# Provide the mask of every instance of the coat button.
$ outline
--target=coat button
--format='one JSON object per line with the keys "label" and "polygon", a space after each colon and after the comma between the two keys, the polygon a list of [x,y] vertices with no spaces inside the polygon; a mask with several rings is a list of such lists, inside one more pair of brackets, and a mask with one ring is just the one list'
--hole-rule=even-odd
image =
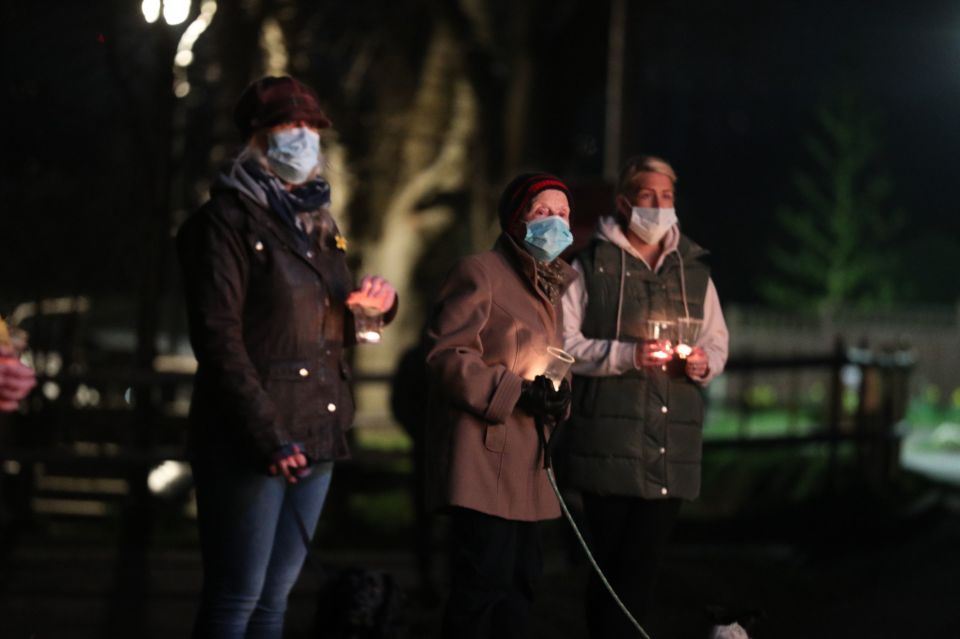
{"label": "coat button", "polygon": [[669,410],[667,406],[662,406],[661,409],[661,413],[665,414],[669,412]]}
{"label": "coat button", "polygon": [[257,241],[254,246],[255,250],[259,252],[264,250],[264,246],[262,242],[261,241]]}
{"label": "coat button", "polygon": [[666,487],[662,487],[661,490],[661,494],[665,496],[666,495],[668,494],[668,490]]}
{"label": "coat button", "polygon": [[310,374],[309,373],[308,369],[304,368],[300,368],[302,369],[299,369],[299,375],[302,377],[306,377]]}
{"label": "coat button", "polygon": [[662,371],[667,371],[667,365],[662,365],[661,368]]}
{"label": "coat button", "polygon": [[335,412],[337,408],[335,404],[331,402],[327,404],[326,409],[327,407],[328,412]]}
{"label": "coat button", "polygon": [[666,453],[666,449],[665,447],[661,447],[659,450],[659,452],[662,456],[663,455]]}
{"label": "coat button", "polygon": [[315,254],[311,251],[309,249],[306,253],[306,257],[308,258],[312,258],[314,255]]}

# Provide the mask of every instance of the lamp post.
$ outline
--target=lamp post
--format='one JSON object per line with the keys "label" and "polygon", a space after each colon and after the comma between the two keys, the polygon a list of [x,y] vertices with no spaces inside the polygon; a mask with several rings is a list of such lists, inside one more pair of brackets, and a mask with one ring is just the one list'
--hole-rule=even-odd
{"label": "lamp post", "polygon": [[[141,12],[148,25],[157,25],[153,30],[157,41],[157,70],[152,103],[155,115],[150,144],[153,179],[150,190],[149,217],[144,229],[143,260],[137,330],[137,368],[144,373],[153,372],[162,298],[166,291],[168,258],[171,242],[171,209],[173,186],[174,153],[182,153],[183,124],[176,125],[178,102],[191,92],[186,70],[193,61],[193,45],[210,24],[217,9],[216,0],[202,0],[195,20],[183,27],[192,12],[191,0],[141,0]],[[153,400],[140,391],[137,398],[139,404],[150,404]]]}
{"label": "lamp post", "polygon": [[[173,61],[182,29],[178,26],[185,22],[190,12],[190,0],[142,0],[141,11],[156,41],[155,81],[150,92],[150,116],[143,152],[150,174],[145,199],[146,217],[142,230],[140,291],[138,307],[136,363],[139,380],[134,386],[134,419],[125,441],[129,451],[149,458],[156,423],[162,401],[151,379],[156,355],[161,304],[166,286],[166,272],[171,239],[170,228],[171,180],[173,124],[175,106]],[[129,463],[126,475],[129,491],[124,501],[116,571],[116,591],[107,629],[109,636],[138,636],[146,633],[145,603],[148,578],[147,548],[152,527],[152,503],[147,481],[150,468],[142,462]]]}
{"label": "lamp post", "polygon": [[[144,372],[152,371],[156,352],[160,303],[165,290],[167,258],[170,244],[171,159],[175,103],[177,98],[174,93],[174,62],[182,29],[178,28],[187,20],[191,10],[191,0],[142,0],[141,11],[146,22],[157,27],[153,29],[157,44],[156,80],[152,102],[155,115],[149,146],[153,162],[148,219],[144,229],[143,260],[137,330],[138,337],[137,356],[137,368]],[[139,404],[150,402],[141,392],[137,398]]]}

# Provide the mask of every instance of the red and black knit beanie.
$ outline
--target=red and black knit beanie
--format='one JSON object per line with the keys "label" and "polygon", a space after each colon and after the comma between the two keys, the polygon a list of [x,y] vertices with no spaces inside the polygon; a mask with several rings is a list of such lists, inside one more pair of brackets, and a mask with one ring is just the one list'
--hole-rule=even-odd
{"label": "red and black knit beanie", "polygon": [[568,188],[565,183],[556,176],[546,173],[526,173],[514,178],[505,188],[499,200],[498,209],[501,230],[509,230],[520,217],[538,193],[551,189],[559,190],[565,194],[572,210],[573,205],[572,198]]}

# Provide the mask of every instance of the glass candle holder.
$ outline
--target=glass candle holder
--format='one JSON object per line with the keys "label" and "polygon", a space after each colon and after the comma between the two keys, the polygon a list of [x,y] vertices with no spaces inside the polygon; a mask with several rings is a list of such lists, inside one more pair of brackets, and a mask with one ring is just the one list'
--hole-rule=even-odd
{"label": "glass candle holder", "polygon": [[691,354],[698,338],[702,327],[703,321],[699,319],[689,318],[680,318],[677,322],[677,341],[676,352],[681,359],[684,359]]}
{"label": "glass candle holder", "polygon": [[658,349],[653,353],[653,357],[665,361],[672,358],[673,354],[673,346],[676,342],[676,336],[677,326],[675,321],[670,320],[648,319],[645,325],[644,339],[658,342]]}
{"label": "glass candle holder", "polygon": [[382,338],[383,320],[383,315],[379,310],[368,307],[359,306],[355,306],[350,308],[354,318],[356,337],[357,342],[361,344],[379,344]]}
{"label": "glass candle holder", "polygon": [[553,346],[547,348],[548,360],[545,370],[543,374],[553,383],[555,390],[559,390],[562,383],[575,359],[563,350]]}

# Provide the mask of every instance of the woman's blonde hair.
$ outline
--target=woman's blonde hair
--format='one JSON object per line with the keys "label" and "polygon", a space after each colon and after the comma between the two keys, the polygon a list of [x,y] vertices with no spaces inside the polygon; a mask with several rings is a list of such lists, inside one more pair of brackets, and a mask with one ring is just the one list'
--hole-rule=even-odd
{"label": "woman's blonde hair", "polygon": [[632,183],[635,176],[640,173],[651,172],[667,176],[675,186],[677,181],[676,173],[670,164],[665,160],[657,156],[649,155],[638,155],[628,159],[621,170],[618,182],[617,195],[634,196],[635,188]]}

